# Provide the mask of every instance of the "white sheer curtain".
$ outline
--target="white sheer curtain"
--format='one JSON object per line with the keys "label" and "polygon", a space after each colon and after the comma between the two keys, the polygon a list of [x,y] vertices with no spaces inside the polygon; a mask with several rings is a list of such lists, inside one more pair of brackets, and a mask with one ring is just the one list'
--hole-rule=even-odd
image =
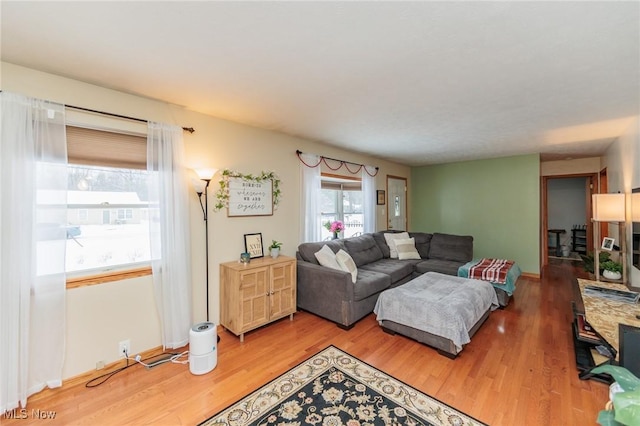
{"label": "white sheer curtain", "polygon": [[65,342],[65,279],[67,158],[64,106],[3,91],[1,96],[0,191],[0,285],[0,414],[19,406],[25,407],[28,396],[45,388],[61,387]]}
{"label": "white sheer curtain", "polygon": [[[363,205],[363,232],[368,233],[376,232],[376,187],[375,176],[371,176],[369,173],[376,175],[377,170],[372,166],[363,166],[361,171],[362,179]],[[373,170],[373,172],[369,172],[369,170]]]}
{"label": "white sheer curtain", "polygon": [[320,157],[316,155],[301,153],[300,158],[301,188],[301,210],[303,217],[301,221],[301,242],[313,242],[321,240],[321,215],[320,206],[321,184],[321,168],[319,165]]}
{"label": "white sheer curtain", "polygon": [[183,346],[188,343],[191,320],[191,286],[189,220],[186,172],[183,163],[183,149],[182,128],[158,123],[149,122],[148,127],[147,156],[147,168],[150,173],[149,184],[149,217],[153,280],[157,307],[161,323],[163,347],[168,348],[175,348]]}

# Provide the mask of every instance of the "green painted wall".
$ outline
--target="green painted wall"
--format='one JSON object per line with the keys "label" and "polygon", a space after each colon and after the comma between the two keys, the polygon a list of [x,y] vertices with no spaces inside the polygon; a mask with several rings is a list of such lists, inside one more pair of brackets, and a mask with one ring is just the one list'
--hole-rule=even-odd
{"label": "green painted wall", "polygon": [[474,236],[474,257],[508,258],[516,261],[523,272],[538,274],[540,270],[539,252],[540,202],[540,170],[539,155],[530,155],[462,162],[412,168],[411,179],[411,216],[410,230],[470,235]]}

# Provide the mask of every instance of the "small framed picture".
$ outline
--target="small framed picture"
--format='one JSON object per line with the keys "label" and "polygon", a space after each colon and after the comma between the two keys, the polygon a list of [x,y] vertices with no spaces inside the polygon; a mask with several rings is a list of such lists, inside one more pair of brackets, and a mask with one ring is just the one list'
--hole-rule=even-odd
{"label": "small framed picture", "polygon": [[602,243],[602,247],[600,247],[604,250],[608,250],[609,251],[613,250],[614,242],[615,244],[615,239],[607,237],[604,237]]}
{"label": "small framed picture", "polygon": [[383,190],[377,190],[377,205],[384,205],[385,203],[385,191]]}
{"label": "small framed picture", "polygon": [[244,234],[245,252],[249,253],[250,258],[259,258],[264,256],[263,250],[262,237],[262,233],[256,233],[252,234]]}

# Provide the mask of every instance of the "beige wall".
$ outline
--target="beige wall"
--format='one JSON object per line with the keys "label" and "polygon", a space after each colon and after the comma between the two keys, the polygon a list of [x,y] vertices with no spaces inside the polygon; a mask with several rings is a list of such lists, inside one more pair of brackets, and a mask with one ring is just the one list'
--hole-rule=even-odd
{"label": "beige wall", "polygon": [[[608,189],[609,193],[622,192],[630,195],[631,189],[640,187],[640,116],[629,120],[630,124],[624,133],[612,143],[603,156],[590,158],[561,161],[541,162],[541,176],[564,175],[587,173],[598,173],[603,169],[607,168]],[[627,209],[627,245],[628,249],[627,262],[629,280],[634,287],[640,288],[640,271],[632,266],[630,249],[631,245],[631,204],[628,196]],[[618,229],[614,224],[610,226],[609,234],[617,238]]]}
{"label": "beige wall", "polygon": [[636,117],[625,133],[614,142],[608,149],[603,159],[603,167],[607,167],[608,189],[610,193],[621,192],[627,194],[627,227],[626,225],[628,254],[627,257],[627,266],[629,269],[629,279],[634,287],[640,288],[640,271],[631,265],[631,255],[630,251],[631,243],[631,203],[629,195],[632,189],[640,187],[640,117]]}
{"label": "beige wall", "polygon": [[[187,166],[191,168],[206,167],[226,168],[244,173],[258,173],[262,171],[274,171],[282,181],[282,202],[272,217],[227,218],[225,212],[210,213],[209,233],[210,241],[210,320],[219,323],[219,263],[239,258],[239,253],[244,251],[243,234],[261,232],[265,243],[275,239],[284,243],[282,253],[293,257],[298,244],[301,212],[299,205],[300,191],[299,164],[295,153],[296,149],[307,152],[381,167],[376,180],[378,189],[386,189],[386,174],[410,178],[409,167],[350,152],[303,139],[235,123],[187,110],[181,107],[40,72],[2,62],[1,89],[71,105],[194,128],[197,132],[184,134]],[[117,359],[118,342],[130,338],[132,349],[135,353],[160,345],[160,334],[150,277],[70,290],[67,297],[67,351],[63,375],[67,378],[93,369],[98,361],[110,362]],[[194,323],[205,320],[205,254],[204,223],[196,194],[192,193],[190,206],[191,218]],[[382,209],[378,206],[377,229],[385,229],[385,217],[381,215]]]}
{"label": "beige wall", "polygon": [[590,158],[585,158],[569,160],[551,161],[545,161],[540,163],[540,175],[543,176],[566,175],[592,173],[598,173],[601,169],[601,157],[592,157]]}

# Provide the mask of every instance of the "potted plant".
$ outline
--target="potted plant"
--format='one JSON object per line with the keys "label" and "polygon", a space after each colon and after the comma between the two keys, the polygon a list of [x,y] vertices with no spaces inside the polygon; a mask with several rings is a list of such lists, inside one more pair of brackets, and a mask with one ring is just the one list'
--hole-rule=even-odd
{"label": "potted plant", "polygon": [[[579,254],[584,263],[584,269],[587,273],[591,274],[595,274],[594,265],[595,264],[594,257],[594,252],[590,252],[586,254]],[[611,253],[605,251],[599,252],[599,257],[600,273],[602,273],[602,265],[610,259]]]}
{"label": "potted plant", "polygon": [[601,426],[637,425],[640,418],[640,380],[625,368],[623,367],[606,364],[593,369],[591,373],[598,374],[603,373],[608,374],[612,377],[622,390],[614,393],[612,399],[613,405],[613,409],[602,410],[599,414],[597,421]]}
{"label": "potted plant", "polygon": [[608,279],[612,279],[616,280],[622,278],[622,265],[619,263],[612,260],[608,260],[601,264],[603,271],[603,276]]}
{"label": "potted plant", "polygon": [[280,249],[282,245],[282,243],[275,240],[272,240],[272,242],[270,246],[269,247],[272,259],[273,257],[274,259],[278,257]]}
{"label": "potted plant", "polygon": [[327,230],[333,234],[333,239],[338,239],[338,234],[343,231],[345,227],[343,222],[338,220],[332,222],[331,221],[327,221],[324,225]]}

